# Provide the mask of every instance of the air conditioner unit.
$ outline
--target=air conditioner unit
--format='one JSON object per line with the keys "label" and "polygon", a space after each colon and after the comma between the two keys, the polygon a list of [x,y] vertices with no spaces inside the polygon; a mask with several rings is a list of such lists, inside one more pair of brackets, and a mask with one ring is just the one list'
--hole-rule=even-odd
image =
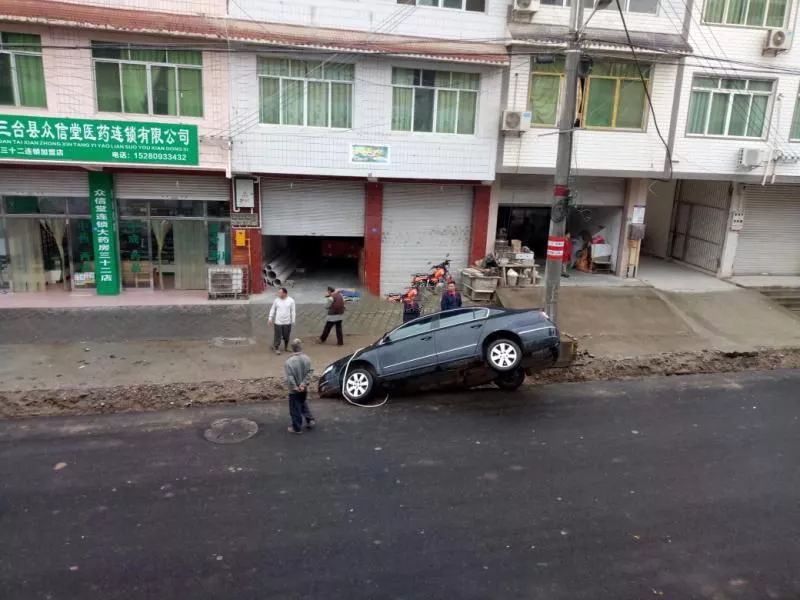
{"label": "air conditioner unit", "polygon": [[513,10],[518,13],[532,13],[538,11],[540,6],[540,0],[513,0]]}
{"label": "air conditioner unit", "polygon": [[504,111],[502,119],[502,131],[511,131],[522,132],[526,131],[530,128],[532,115],[530,111],[520,112],[522,111]]}
{"label": "air conditioner unit", "polygon": [[747,148],[743,147],[739,149],[738,161],[738,165],[740,168],[752,170],[757,168],[763,165],[765,161],[765,154],[763,149],[759,148]]}
{"label": "air conditioner unit", "polygon": [[767,35],[763,49],[763,54],[770,54],[777,55],[778,53],[787,51],[791,48],[793,33],[784,29],[772,29],[767,31]]}

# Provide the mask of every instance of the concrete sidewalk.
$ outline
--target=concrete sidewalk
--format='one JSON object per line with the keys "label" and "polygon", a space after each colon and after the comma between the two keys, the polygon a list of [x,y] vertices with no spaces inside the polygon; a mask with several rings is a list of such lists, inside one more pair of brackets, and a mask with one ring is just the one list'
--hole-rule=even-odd
{"label": "concrete sidewalk", "polygon": [[[672,292],[646,287],[609,287],[587,288],[561,287],[559,299],[559,324],[562,330],[578,340],[579,348],[601,357],[636,357],[673,352],[693,352],[705,350],[747,351],[763,348],[800,347],[800,319],[755,291],[740,289],[732,286],[724,291],[702,292]],[[529,288],[502,288],[497,297],[503,306],[511,308],[539,307],[543,305],[543,287]]]}

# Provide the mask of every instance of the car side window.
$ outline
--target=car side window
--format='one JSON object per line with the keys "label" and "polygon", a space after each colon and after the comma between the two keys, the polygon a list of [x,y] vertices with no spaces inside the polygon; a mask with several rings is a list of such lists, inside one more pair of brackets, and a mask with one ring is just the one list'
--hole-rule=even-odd
{"label": "car side window", "polygon": [[476,319],[481,311],[473,309],[462,309],[440,314],[439,329],[465,323],[470,322]]}
{"label": "car side window", "polygon": [[392,342],[396,342],[431,330],[434,318],[434,315],[417,320],[401,327],[397,329],[388,336],[388,341]]}

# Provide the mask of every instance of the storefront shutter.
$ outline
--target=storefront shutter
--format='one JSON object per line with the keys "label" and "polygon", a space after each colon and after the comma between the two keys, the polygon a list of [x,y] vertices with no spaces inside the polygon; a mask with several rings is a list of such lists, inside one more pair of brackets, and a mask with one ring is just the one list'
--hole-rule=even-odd
{"label": "storefront shutter", "polygon": [[800,275],[800,186],[782,185],[761,186],[748,184],[745,188],[744,223],[739,235],[734,266],[734,275]]}
{"label": "storefront shutter", "polygon": [[381,293],[400,292],[409,286],[412,272],[428,272],[431,263],[438,263],[444,260],[449,252],[451,274],[457,279],[460,271],[468,265],[471,230],[473,187],[469,186],[456,186],[387,184],[384,188],[381,259]]}
{"label": "storefront shutter", "polygon": [[220,201],[229,201],[231,194],[231,181],[222,175],[210,176],[150,174],[142,173],[120,173],[115,176],[115,193],[118,199],[175,200]]}
{"label": "storefront shutter", "polygon": [[88,198],[88,177],[86,171],[47,170],[33,169],[0,169],[0,195],[7,196],[74,197]]}
{"label": "storefront shutter", "polygon": [[675,223],[673,233],[672,257],[709,271],[716,273],[719,268],[727,227],[730,202],[730,184],[726,182],[685,180],[681,182]]}
{"label": "storefront shutter", "polygon": [[262,229],[264,235],[289,236],[362,237],[364,233],[365,185],[361,182],[341,182],[321,180],[304,181],[280,180],[266,180],[262,178],[261,183]]}

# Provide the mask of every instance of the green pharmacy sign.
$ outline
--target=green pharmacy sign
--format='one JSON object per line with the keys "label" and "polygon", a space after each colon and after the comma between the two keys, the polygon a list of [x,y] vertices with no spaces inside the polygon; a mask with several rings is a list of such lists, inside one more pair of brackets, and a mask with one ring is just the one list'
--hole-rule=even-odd
{"label": "green pharmacy sign", "polygon": [[77,119],[0,114],[0,159],[66,161],[109,163],[130,163],[191,166],[199,163],[198,131],[196,125]]}
{"label": "green pharmacy sign", "polygon": [[92,172],[88,174],[93,237],[93,245],[95,260],[95,282],[98,295],[115,295],[120,293],[120,270],[116,242],[117,238],[114,205],[112,194],[113,186],[113,176],[109,173]]}

